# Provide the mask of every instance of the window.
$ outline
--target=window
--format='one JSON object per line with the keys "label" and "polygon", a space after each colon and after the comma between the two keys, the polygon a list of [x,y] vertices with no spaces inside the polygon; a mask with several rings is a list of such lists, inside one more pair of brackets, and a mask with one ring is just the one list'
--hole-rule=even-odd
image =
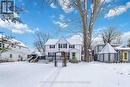
{"label": "window", "polygon": [[16,48],[16,45],[14,44],[11,45],[12,48]]}
{"label": "window", "polygon": [[63,48],[67,48],[67,44],[63,44]]}
{"label": "window", "polygon": [[67,48],[67,44],[58,44],[58,48]]}
{"label": "window", "polygon": [[3,49],[5,47],[4,43],[3,45]]}
{"label": "window", "polygon": [[55,52],[48,52],[48,57],[54,57],[55,56]]}
{"label": "window", "polygon": [[0,47],[1,49],[2,45],[0,42]]}
{"label": "window", "polygon": [[12,43],[11,47],[13,48],[14,45]]}
{"label": "window", "polygon": [[1,44],[3,43],[0,43],[0,48],[4,48],[4,44],[5,43]]}
{"label": "window", "polygon": [[75,48],[75,45],[69,45],[69,48]]}
{"label": "window", "polygon": [[50,48],[55,48],[55,45],[50,45]]}
{"label": "window", "polygon": [[12,58],[12,54],[10,54],[10,58]]}
{"label": "window", "polygon": [[58,44],[58,48],[62,48],[62,45],[60,44]]}

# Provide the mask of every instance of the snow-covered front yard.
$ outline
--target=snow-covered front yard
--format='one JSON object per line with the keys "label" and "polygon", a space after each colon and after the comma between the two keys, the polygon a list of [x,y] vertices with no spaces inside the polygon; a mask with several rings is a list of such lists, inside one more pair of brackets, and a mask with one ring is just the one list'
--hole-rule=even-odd
{"label": "snow-covered front yard", "polygon": [[55,68],[52,63],[50,64],[33,63],[21,62],[17,62],[15,63],[1,63],[0,66],[0,87],[130,87],[130,64],[125,63],[123,64],[116,64],[100,63],[96,62],[88,63],[70,64],[70,62],[67,67],[61,68],[63,67],[59,67]]}

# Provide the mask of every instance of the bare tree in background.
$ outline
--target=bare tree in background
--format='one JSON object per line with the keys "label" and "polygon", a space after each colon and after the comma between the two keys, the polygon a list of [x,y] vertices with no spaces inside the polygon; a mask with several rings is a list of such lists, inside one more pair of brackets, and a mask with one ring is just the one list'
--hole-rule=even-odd
{"label": "bare tree in background", "polygon": [[109,28],[103,31],[101,35],[102,35],[102,38],[104,43],[113,43],[111,42],[119,44],[121,43],[121,33],[117,31],[116,30],[115,28],[110,26]]}
{"label": "bare tree in background", "polygon": [[38,31],[35,32],[35,37],[34,46],[37,50],[39,52],[43,55],[44,55],[45,49],[45,44],[49,38],[49,34],[48,34]]}
{"label": "bare tree in background", "polygon": [[[81,19],[82,23],[81,21],[82,27],[83,37],[84,51],[83,50],[84,56],[84,61],[89,62],[91,57],[89,54],[89,50],[93,49],[91,47],[92,34],[94,25],[94,24],[97,18],[100,13],[102,7],[105,1],[106,0],[61,0],[62,2],[62,3],[66,9],[69,8],[67,9],[73,8],[75,7],[79,12]],[[57,5],[58,4],[60,0],[43,0],[44,2],[48,2],[46,3],[52,4],[52,3]]]}

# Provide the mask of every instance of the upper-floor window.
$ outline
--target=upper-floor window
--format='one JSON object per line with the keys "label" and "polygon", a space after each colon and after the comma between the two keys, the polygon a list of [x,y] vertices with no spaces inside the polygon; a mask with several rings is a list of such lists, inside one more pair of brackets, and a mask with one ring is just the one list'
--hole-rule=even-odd
{"label": "upper-floor window", "polygon": [[50,48],[55,48],[55,45],[50,45]]}
{"label": "upper-floor window", "polygon": [[3,44],[3,48],[5,48],[5,44]]}
{"label": "upper-floor window", "polygon": [[0,43],[0,48],[4,48],[5,47],[4,43]]}
{"label": "upper-floor window", "polygon": [[12,43],[11,45],[12,49],[14,45]]}
{"label": "upper-floor window", "polygon": [[67,48],[67,44],[58,44],[58,48]]}
{"label": "upper-floor window", "polygon": [[67,48],[67,44],[63,44],[63,48]]}
{"label": "upper-floor window", "polygon": [[14,44],[11,45],[12,48],[16,48],[16,45]]}
{"label": "upper-floor window", "polygon": [[69,48],[75,48],[75,45],[69,45]]}
{"label": "upper-floor window", "polygon": [[2,47],[2,43],[0,43],[0,49]]}
{"label": "upper-floor window", "polygon": [[60,44],[58,44],[58,48],[62,48],[62,45]]}

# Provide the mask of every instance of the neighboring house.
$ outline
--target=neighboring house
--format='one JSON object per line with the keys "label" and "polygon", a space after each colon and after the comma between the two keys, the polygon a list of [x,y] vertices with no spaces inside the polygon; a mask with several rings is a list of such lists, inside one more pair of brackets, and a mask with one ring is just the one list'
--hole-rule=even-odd
{"label": "neighboring house", "polygon": [[98,51],[98,55],[97,59],[98,61],[107,62],[114,62],[118,61],[117,58],[117,56],[118,58],[117,53],[112,46],[111,46],[108,42],[99,53]]}
{"label": "neighboring house", "polygon": [[115,50],[118,52],[119,62],[130,62],[130,47],[115,47]]}
{"label": "neighboring house", "polygon": [[0,42],[0,48],[4,47],[9,46],[8,50],[2,53],[0,57],[0,60],[7,61],[16,61],[23,60],[27,60],[27,55],[30,54],[30,51],[27,46],[20,41],[19,41],[15,39],[11,39],[7,42],[9,43],[4,43]]}
{"label": "neighboring house", "polygon": [[96,60],[104,62],[130,62],[130,48],[128,47],[124,47],[117,44],[109,45],[111,44],[105,44],[107,45],[104,44],[100,45],[102,44],[98,45],[97,45],[94,50],[94,54],[96,55],[95,58],[96,56]]}
{"label": "neighboring house", "polygon": [[60,52],[65,52],[67,55],[69,60],[73,59],[74,58],[75,58],[79,61],[81,61],[82,45],[82,39],[80,35],[75,35],[70,38],[66,38],[68,39],[65,38],[57,39],[49,39],[45,44],[45,53],[48,58],[50,57],[54,58],[55,55],[60,55]]}

